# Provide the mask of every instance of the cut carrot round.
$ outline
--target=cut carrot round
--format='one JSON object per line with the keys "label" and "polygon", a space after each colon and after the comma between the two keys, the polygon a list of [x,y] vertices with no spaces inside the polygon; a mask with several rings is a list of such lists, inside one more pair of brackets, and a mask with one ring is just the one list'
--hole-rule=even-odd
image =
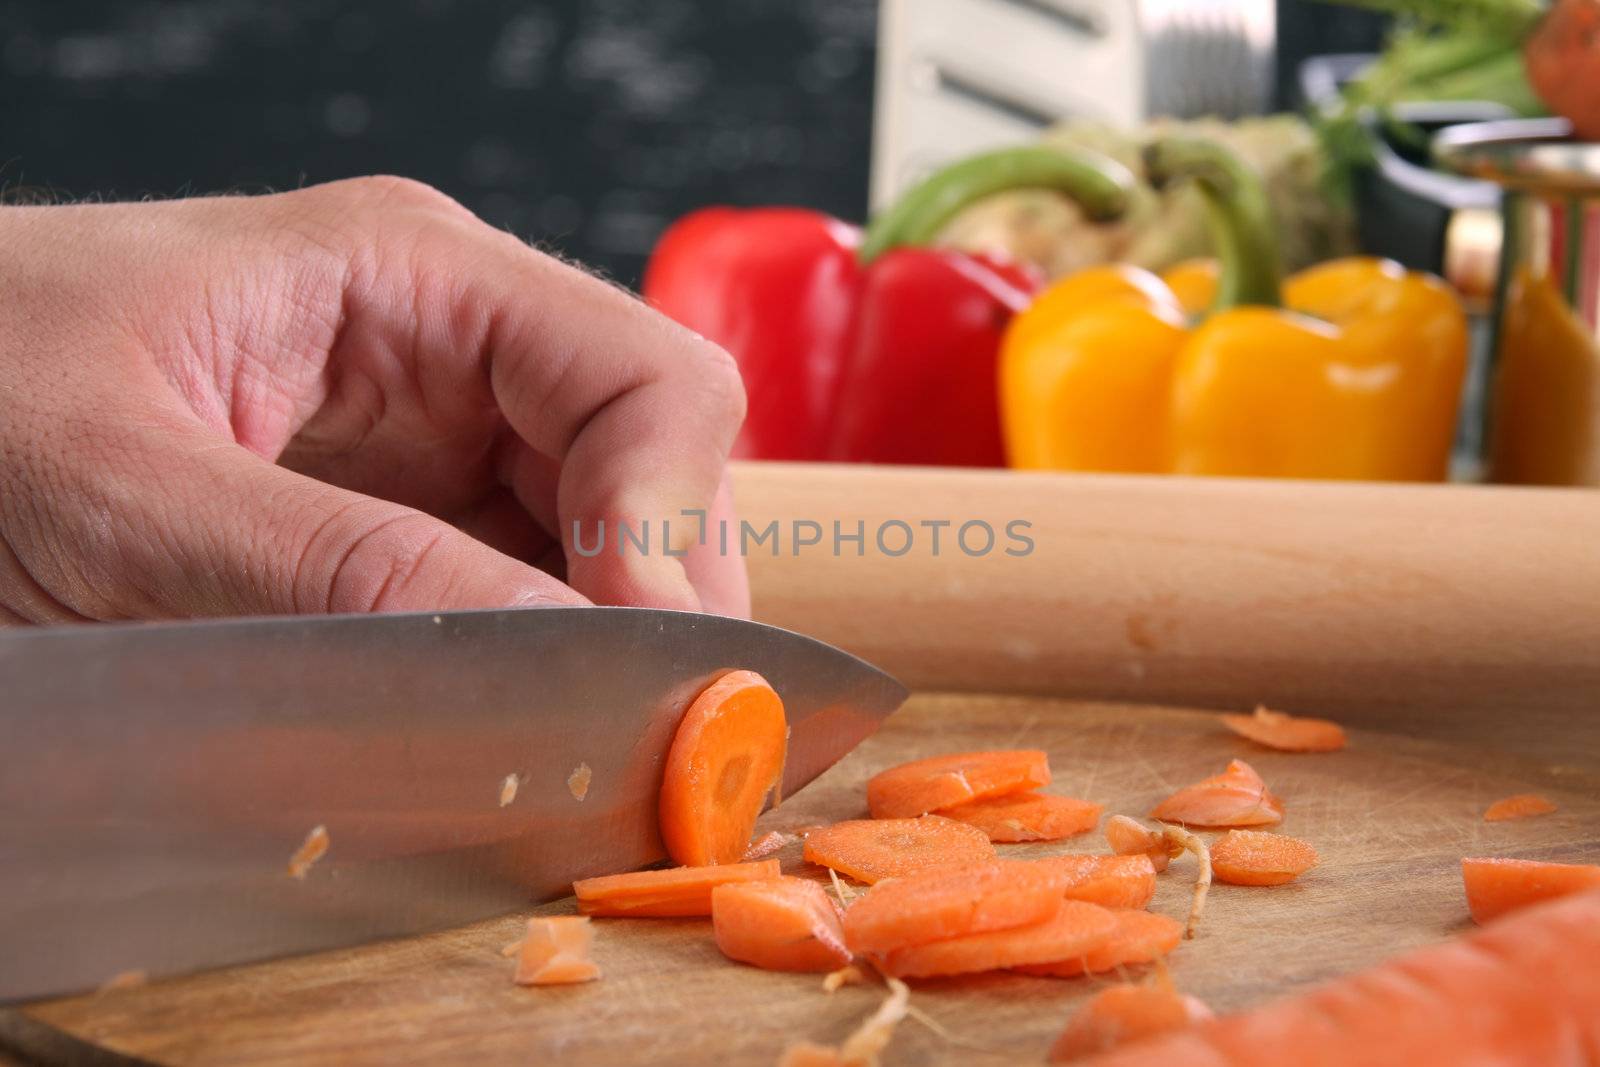
{"label": "cut carrot round", "polygon": [[580,911],[587,915],[622,917],[683,917],[712,915],[712,890],[720,885],[736,882],[766,880],[781,877],[778,860],[769,859],[755,862],[697,867],[680,867],[661,870],[648,870],[579,880],[573,884]]}
{"label": "cut carrot round", "polygon": [[[1157,986],[1116,985],[1107,988],[1092,996],[1075,1014],[1052,1047],[1049,1058],[1051,1063],[1062,1063],[1106,1052],[1132,1042],[1179,1030],[1213,1017],[1209,1009],[1196,998]],[[1172,1061],[1175,1067],[1186,1061]]]}
{"label": "cut carrot round", "polygon": [[1136,909],[1113,910],[1117,926],[1109,938],[1080,957],[1049,963],[1023,966],[1015,969],[1024,973],[1042,976],[1071,977],[1151,962],[1166,955],[1178,947],[1183,937],[1184,925],[1164,915]]}
{"label": "cut carrot round", "polygon": [[1179,850],[1174,848],[1162,831],[1147,828],[1136,820],[1124,815],[1115,815],[1106,821],[1104,832],[1107,841],[1113,852],[1119,855],[1144,855],[1149,858],[1155,871],[1159,873],[1166,869]]}
{"label": "cut carrot round", "polygon": [[1258,705],[1252,715],[1224,714],[1220,717],[1224,724],[1235,733],[1265,747],[1281,751],[1296,752],[1330,752],[1343,749],[1348,741],[1343,727],[1329,720],[1294,716]]}
{"label": "cut carrot round", "polygon": [[1068,854],[1048,857],[1027,862],[1048,872],[1053,882],[1066,898],[1097,904],[1110,908],[1144,908],[1155,894],[1156,880],[1154,866],[1146,855],[1116,856],[1080,854]]}
{"label": "cut carrot round", "polygon": [[1019,842],[1057,840],[1094,830],[1104,806],[1084,800],[1060,796],[1028,792],[983,798],[940,810],[939,815],[976,826],[984,831],[993,842]]}
{"label": "cut carrot round", "polygon": [[1047,754],[1038,750],[967,752],[918,760],[883,771],[867,782],[868,809],[875,818],[910,818],[982,798],[1035,789],[1050,783]]}
{"label": "cut carrot round", "polygon": [[849,820],[813,831],[806,837],[803,855],[807,861],[826,866],[868,885],[885,878],[901,877],[929,870],[966,866],[995,859],[996,853],[986,834],[972,826],[934,815],[911,819]]}
{"label": "cut carrot round", "polygon": [[1080,901],[1062,900],[1053,915],[1042,922],[1014,928],[972,934],[900,948],[883,956],[880,965],[885,973],[899,977],[935,977],[1003,969],[1082,956],[1109,938],[1117,927],[1112,910]]}
{"label": "cut carrot round", "polygon": [[1303,841],[1284,835],[1259,831],[1231,830],[1210,847],[1212,871],[1216,880],[1236,885],[1257,886],[1279,885],[1292,881],[1316,865],[1318,858],[1315,848]]}
{"label": "cut carrot round", "polygon": [[720,950],[731,959],[769,970],[805,972],[831,972],[846,965],[851,959],[835,908],[820,884],[791,876],[771,880],[722,884],[712,891],[712,916],[715,939]]}
{"label": "cut carrot round", "polygon": [[1506,913],[1546,900],[1600,887],[1600,865],[1554,863],[1504,858],[1463,858],[1462,869],[1467,899],[1472,918],[1482,925]]}
{"label": "cut carrot round", "polygon": [[1244,761],[1232,760],[1224,772],[1182,789],[1159,804],[1151,813],[1151,817],[1168,822],[1210,828],[1245,827],[1276,824],[1283,819],[1283,803],[1268,790],[1260,776]]}
{"label": "cut carrot round", "polygon": [[1483,815],[1484,821],[1493,822],[1516,820],[1554,812],[1558,810],[1558,805],[1544,797],[1536,794],[1519,794],[1504,798],[1490,805]]}
{"label": "cut carrot round", "polygon": [[687,865],[716,865],[739,861],[749,846],[755,823],[768,798],[780,787],[787,741],[787,727],[781,699],[760,675],[748,670],[729,671],[702,692],[691,704],[680,723],[667,757],[659,805],[660,830],[668,853],[676,863]]}
{"label": "cut carrot round", "polygon": [[600,977],[600,969],[590,958],[593,933],[588,916],[558,916],[535,918],[528,920],[527,933],[518,950],[514,982],[523,985],[548,985],[586,982]]}
{"label": "cut carrot round", "polygon": [[843,924],[846,942],[857,953],[883,954],[906,946],[970,934],[1035,924],[1051,917],[1064,897],[1057,880],[1050,871],[1031,863],[1004,861],[908,876],[875,886],[847,910]]}

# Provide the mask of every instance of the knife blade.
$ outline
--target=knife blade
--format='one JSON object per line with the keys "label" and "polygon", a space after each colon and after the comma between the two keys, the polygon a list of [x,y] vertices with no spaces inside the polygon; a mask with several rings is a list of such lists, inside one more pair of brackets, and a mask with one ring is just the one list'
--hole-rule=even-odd
{"label": "knife blade", "polygon": [[[783,699],[791,729],[784,795],[809,782],[874,730],[907,694],[897,681],[863,661],[810,638],[763,624],[685,612],[599,607],[112,625],[0,632],[0,1002],[90,989],[125,971],[157,976],[347,945],[461,924],[561,895],[575,878],[637,868],[664,857],[656,825],[656,794],[672,732],[690,700],[726,668],[763,673]],[[327,853],[295,877],[289,862],[317,826],[327,833]]]}

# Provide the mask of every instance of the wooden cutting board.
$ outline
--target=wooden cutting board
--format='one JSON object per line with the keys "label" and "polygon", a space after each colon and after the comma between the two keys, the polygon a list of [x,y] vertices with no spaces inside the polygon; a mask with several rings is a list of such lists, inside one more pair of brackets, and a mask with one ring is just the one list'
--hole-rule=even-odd
{"label": "wooden cutting board", "polygon": [[[1231,756],[1249,759],[1288,805],[1283,830],[1313,842],[1323,862],[1298,884],[1272,888],[1216,887],[1199,934],[1170,958],[1173,980],[1220,1011],[1236,1010],[1469,929],[1457,861],[1466,854],[1600,862],[1600,719],[1572,719],[1568,762],[1556,763],[1432,739],[1357,730],[1344,753],[1295,756],[1264,751],[1224,731],[1212,713],[1153,707],[972,695],[916,696],[870,741],[763,820],[763,829],[787,830],[864,815],[864,782],[873,772],[907,759],[979,748],[1046,748],[1056,775],[1052,790],[1102,801],[1110,812],[1142,814],[1173,789],[1220,770]],[[881,989],[860,986],[825,995],[817,975],[766,974],[722,959],[703,920],[600,920],[596,952],[606,977],[588,986],[533,990],[515,987],[500,947],[520,936],[521,918],[509,917],[430,936],[226,971],[34,1006],[28,1016],[120,1053],[176,1064],[604,1064],[772,1064],[792,1039],[838,1042],[877,1005]],[[888,1064],[1040,1063],[1053,1035],[1100,979],[1057,980],[999,974],[915,984],[912,1000],[941,1030],[912,1019],[902,1025],[885,1057]],[[1519,822],[1486,825],[1480,813],[1499,796],[1540,791],[1562,805],[1557,814]],[[1163,877],[1153,908],[1176,917],[1185,914],[1193,865],[1183,858]],[[1001,846],[1010,855],[1106,849],[1098,835],[1046,846]],[[796,844],[780,854],[786,868],[805,870]],[[571,912],[570,899],[541,910]]]}

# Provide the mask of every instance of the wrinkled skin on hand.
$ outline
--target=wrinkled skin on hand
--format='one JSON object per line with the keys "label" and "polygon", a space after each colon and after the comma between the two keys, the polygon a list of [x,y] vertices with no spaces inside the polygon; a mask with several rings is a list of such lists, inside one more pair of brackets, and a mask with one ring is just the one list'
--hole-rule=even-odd
{"label": "wrinkled skin on hand", "polygon": [[574,519],[591,546],[599,522],[679,519],[680,508],[709,508],[711,522],[731,514],[724,461],[745,409],[738,373],[724,352],[608,285],[487,226],[442,194],[404,179],[364,178],[258,198],[0,209],[0,622],[29,623],[238,614],[397,611],[600,602],[748,613],[742,561],[698,544],[693,520],[671,524],[683,556],[571,552]]}

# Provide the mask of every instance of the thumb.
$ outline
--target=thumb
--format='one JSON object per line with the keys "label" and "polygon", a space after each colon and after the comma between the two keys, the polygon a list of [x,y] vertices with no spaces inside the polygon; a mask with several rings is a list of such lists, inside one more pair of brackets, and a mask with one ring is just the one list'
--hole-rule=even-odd
{"label": "thumb", "polygon": [[131,582],[129,613],[186,616],[230,614],[360,613],[587,604],[587,600],[550,575],[499,552],[437,518],[411,508],[328,485],[273,464],[240,447],[209,442],[184,453],[166,443],[160,453],[167,474],[153,493],[146,481],[137,487],[142,504],[127,512],[127,544],[119,546],[119,572],[107,573],[108,580]]}

